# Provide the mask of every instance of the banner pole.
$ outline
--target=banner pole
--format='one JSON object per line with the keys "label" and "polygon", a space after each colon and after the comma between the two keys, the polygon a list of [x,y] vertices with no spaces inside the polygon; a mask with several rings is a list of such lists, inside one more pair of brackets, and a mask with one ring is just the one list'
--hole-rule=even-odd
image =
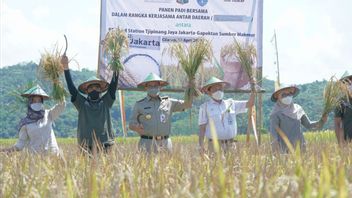
{"label": "banner pole", "polygon": [[127,135],[126,120],[125,108],[124,101],[124,92],[121,90],[118,91],[119,97],[120,113],[121,117],[122,129],[124,137],[128,136]]}

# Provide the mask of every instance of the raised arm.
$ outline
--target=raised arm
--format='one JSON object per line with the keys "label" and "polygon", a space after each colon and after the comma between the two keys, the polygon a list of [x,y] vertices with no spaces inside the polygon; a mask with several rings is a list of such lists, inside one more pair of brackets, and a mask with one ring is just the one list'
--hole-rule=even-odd
{"label": "raised arm", "polygon": [[74,102],[77,96],[78,92],[78,91],[73,82],[71,76],[68,65],[68,59],[66,55],[63,55],[61,58],[61,64],[63,65],[64,69],[65,77],[68,89],[71,96],[71,101]]}
{"label": "raised arm", "polygon": [[116,70],[113,74],[111,81],[109,85],[108,91],[112,99],[115,100],[116,98],[116,92],[118,83],[119,73],[116,72]]}
{"label": "raised arm", "polygon": [[49,110],[49,116],[52,121],[56,120],[64,110],[66,105],[66,103],[64,99],[63,101],[57,104]]}

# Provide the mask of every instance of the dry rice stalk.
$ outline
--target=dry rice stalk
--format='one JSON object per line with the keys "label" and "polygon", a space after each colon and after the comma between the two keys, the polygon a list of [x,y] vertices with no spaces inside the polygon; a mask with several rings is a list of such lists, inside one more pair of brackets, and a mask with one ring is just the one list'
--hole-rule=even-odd
{"label": "dry rice stalk", "polygon": [[123,66],[120,60],[122,56],[128,52],[129,45],[128,41],[128,37],[126,33],[122,28],[121,30],[118,26],[118,28],[113,29],[108,32],[103,42],[103,46],[104,52],[110,62],[108,64],[111,69],[112,70],[118,72],[123,70]]}
{"label": "dry rice stalk", "polygon": [[201,65],[207,61],[211,61],[213,54],[211,46],[211,42],[204,38],[200,38],[195,41],[189,44],[189,47],[184,43],[177,42],[173,44],[163,52],[163,55],[166,51],[172,58],[178,59],[178,63],[182,68],[186,74],[188,78],[188,86],[185,93],[186,100],[187,100],[194,96],[197,97],[201,95],[201,92],[196,88],[195,83],[195,78],[197,74],[198,70]]}
{"label": "dry rice stalk", "polygon": [[[227,50],[233,50],[234,48],[234,51],[228,51],[228,53],[233,53],[240,63],[242,67],[250,79],[254,79],[255,77],[255,71],[253,68],[254,63],[255,65],[256,55],[257,57],[255,45],[251,44],[242,44],[235,40],[232,47],[231,47]],[[256,90],[255,89],[254,85],[252,83],[251,86],[252,91]]]}
{"label": "dry rice stalk", "polygon": [[61,64],[60,62],[61,58],[61,50],[59,50],[57,44],[53,48],[52,52],[48,52],[46,49],[45,52],[41,54],[41,59],[39,64],[38,71],[41,77],[46,80],[53,82],[52,98],[58,101],[63,101],[65,96],[67,93],[64,88],[60,80],[60,76],[62,76],[64,69]]}
{"label": "dry rice stalk", "polygon": [[323,116],[328,114],[336,108],[338,107],[341,101],[341,99],[345,97],[348,93],[345,87],[342,82],[341,82],[334,76],[333,75],[327,83],[324,90],[323,99],[324,104],[323,111]]}
{"label": "dry rice stalk", "polygon": [[[255,45],[251,44],[242,44],[235,39],[234,38],[234,43],[223,47],[220,53],[236,57],[240,63],[243,69],[246,73],[250,80],[251,88],[252,92],[255,92],[255,83],[254,85],[253,81],[255,78],[255,71],[253,68],[254,63],[255,65],[256,55],[257,57]],[[249,142],[250,134],[250,128],[252,128],[254,134],[256,139],[257,144],[258,146],[257,130],[256,132],[255,120],[256,114],[255,116],[254,106],[253,106],[249,108],[248,118],[247,137],[247,143]]]}

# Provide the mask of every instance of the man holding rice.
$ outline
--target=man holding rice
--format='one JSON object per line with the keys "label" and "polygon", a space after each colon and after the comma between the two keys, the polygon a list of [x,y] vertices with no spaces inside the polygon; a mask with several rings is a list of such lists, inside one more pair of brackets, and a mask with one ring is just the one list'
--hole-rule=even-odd
{"label": "man holding rice", "polygon": [[147,96],[141,100],[137,101],[134,106],[131,118],[130,117],[129,128],[139,134],[141,138],[139,142],[139,149],[148,153],[152,152],[156,153],[163,150],[170,151],[172,150],[172,143],[170,138],[171,130],[171,123],[172,113],[185,110],[192,107],[192,99],[186,100],[186,101],[174,99],[167,96],[160,96],[160,92],[161,88],[169,84],[154,73],[150,73],[143,82],[139,83],[138,87],[145,89],[147,92]]}
{"label": "man holding rice", "polygon": [[214,152],[214,141],[216,138],[219,143],[220,147],[225,153],[230,151],[235,148],[234,139],[237,134],[237,128],[236,115],[247,112],[247,108],[251,107],[254,103],[255,97],[254,93],[252,92],[248,101],[238,101],[231,99],[223,99],[224,93],[224,89],[230,84],[215,77],[211,77],[207,82],[205,86],[202,87],[202,92],[210,96],[210,100],[204,103],[200,106],[199,113],[199,121],[198,119],[199,127],[199,148],[201,153],[205,152],[204,143],[204,137],[208,138],[208,149],[210,152]]}
{"label": "man holding rice", "polygon": [[336,108],[335,113],[335,131],[337,138],[339,144],[349,143],[352,142],[352,75],[350,75],[347,71],[342,77],[340,80],[342,82],[346,89],[348,93],[348,97],[347,97],[341,101],[340,105]]}
{"label": "man holding rice", "polygon": [[[102,148],[104,151],[108,151],[110,147],[114,144],[114,134],[112,130],[111,118],[110,111],[116,98],[116,93],[118,78],[117,72],[114,73],[110,84],[95,77],[91,78],[79,86],[80,94],[72,81],[68,65],[68,59],[65,55],[60,59],[65,71],[65,77],[69,91],[71,95],[71,100],[78,112],[78,117],[77,136],[79,144],[84,151],[90,152]],[[108,92],[104,95],[101,94],[106,91]],[[81,94],[87,94],[87,97],[86,97]]]}

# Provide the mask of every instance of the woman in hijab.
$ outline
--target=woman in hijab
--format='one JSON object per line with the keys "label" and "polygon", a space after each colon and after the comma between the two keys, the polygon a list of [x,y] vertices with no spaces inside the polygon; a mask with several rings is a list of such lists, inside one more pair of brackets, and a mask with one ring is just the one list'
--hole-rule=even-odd
{"label": "woman in hijab", "polygon": [[272,146],[275,151],[279,150],[280,152],[285,153],[289,152],[287,146],[279,134],[280,131],[284,133],[294,148],[299,144],[301,150],[305,152],[306,144],[301,127],[301,125],[310,130],[316,130],[320,129],[327,120],[327,116],[322,117],[319,121],[312,122],[308,117],[301,106],[297,104],[293,103],[293,98],[298,95],[299,89],[295,86],[287,86],[279,89],[273,93],[271,99],[275,104],[270,116],[270,129],[272,141]]}
{"label": "woman in hijab", "polygon": [[54,121],[56,120],[63,111],[65,107],[65,101],[55,105],[52,109],[44,109],[43,101],[50,98],[39,85],[37,85],[27,91],[20,96],[28,98],[28,102],[27,113],[26,117],[22,118],[18,126],[19,134],[18,140],[15,145],[9,148],[1,149],[0,152],[9,152],[20,151],[26,147],[31,153],[35,153],[42,154],[52,153],[58,155],[59,153],[59,149],[52,126]]}

